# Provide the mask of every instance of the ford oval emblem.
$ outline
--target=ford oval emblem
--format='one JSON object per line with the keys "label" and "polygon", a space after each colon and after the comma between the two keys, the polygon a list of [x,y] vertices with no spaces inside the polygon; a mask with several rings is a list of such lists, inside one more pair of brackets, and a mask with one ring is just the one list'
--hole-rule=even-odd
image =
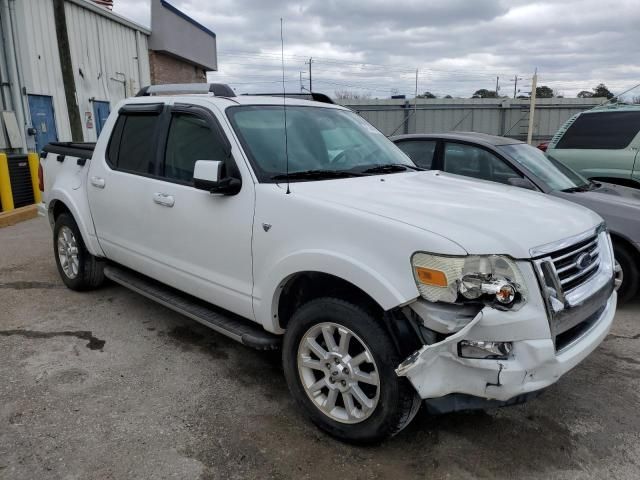
{"label": "ford oval emblem", "polygon": [[591,254],[586,252],[581,254],[576,258],[575,264],[576,266],[579,270],[583,270],[585,269],[591,264],[592,260]]}

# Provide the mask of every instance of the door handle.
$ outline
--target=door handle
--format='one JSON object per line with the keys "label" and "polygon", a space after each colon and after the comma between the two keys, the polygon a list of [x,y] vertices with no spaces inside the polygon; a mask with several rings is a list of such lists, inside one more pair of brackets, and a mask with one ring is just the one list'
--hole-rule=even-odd
{"label": "door handle", "polygon": [[94,187],[102,189],[105,187],[105,181],[104,179],[99,177],[93,176],[90,180],[91,183]]}
{"label": "door handle", "polygon": [[175,200],[173,196],[164,193],[156,192],[153,196],[153,201],[158,204],[164,206],[169,207],[173,207],[175,202]]}

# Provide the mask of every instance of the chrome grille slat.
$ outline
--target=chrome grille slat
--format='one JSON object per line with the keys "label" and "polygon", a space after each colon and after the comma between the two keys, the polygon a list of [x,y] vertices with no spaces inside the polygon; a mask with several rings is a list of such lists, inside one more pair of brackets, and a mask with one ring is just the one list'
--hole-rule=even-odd
{"label": "chrome grille slat", "polygon": [[558,257],[554,257],[552,253],[551,257],[554,262],[554,263],[576,255],[576,254],[595,246],[597,247],[597,238],[598,237],[594,238],[592,242],[568,253],[562,255]]}
{"label": "chrome grille slat", "polygon": [[[561,274],[573,268],[577,268],[577,266],[575,262],[572,263],[564,267],[558,269],[555,271],[559,274]],[[598,254],[599,257],[599,252],[597,246],[591,253],[593,254],[591,255]]]}
{"label": "chrome grille slat", "polygon": [[593,263],[583,270],[576,274],[570,277],[564,279],[560,281],[561,285],[565,285],[583,276],[585,276],[594,269],[600,264],[599,259],[596,259]]}

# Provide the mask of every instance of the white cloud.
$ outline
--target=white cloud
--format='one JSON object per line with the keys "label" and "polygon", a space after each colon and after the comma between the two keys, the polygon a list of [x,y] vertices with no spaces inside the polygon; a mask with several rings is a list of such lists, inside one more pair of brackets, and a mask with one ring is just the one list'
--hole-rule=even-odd
{"label": "white cloud", "polygon": [[[397,0],[300,0],[293,2],[266,0],[172,0],[173,4],[217,33],[219,69],[212,77],[229,83],[239,91],[279,90],[280,68],[280,17],[284,17],[287,90],[298,90],[301,70],[308,85],[306,59],[313,56],[313,88],[331,94],[336,90],[369,91],[373,96],[386,97],[393,89],[411,95],[415,87],[415,68],[419,69],[419,91],[469,96],[478,88],[494,89],[497,75],[503,80],[502,92],[511,91],[507,78],[517,74],[526,78],[521,83],[524,92],[535,67],[539,72],[539,81],[570,96],[604,82],[616,93],[640,82],[640,68],[637,63],[637,47],[640,43],[640,11],[637,0],[473,0]],[[114,11],[145,25],[150,23],[149,0],[115,0]]]}

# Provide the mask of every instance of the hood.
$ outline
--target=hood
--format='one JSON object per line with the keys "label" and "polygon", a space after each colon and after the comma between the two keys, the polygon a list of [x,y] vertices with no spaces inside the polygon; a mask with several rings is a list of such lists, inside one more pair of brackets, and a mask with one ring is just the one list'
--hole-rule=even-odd
{"label": "hood", "polygon": [[518,258],[529,258],[531,248],[564,239],[596,227],[602,220],[598,215],[578,205],[548,195],[486,181],[481,181],[437,171],[427,171],[309,182],[298,182],[291,185],[292,193],[308,196],[322,202],[329,202],[407,224],[445,237],[459,245],[470,254],[503,254]]}
{"label": "hood", "polygon": [[583,192],[553,192],[553,195],[579,204],[591,209],[604,218],[610,231],[619,234],[633,242],[640,243],[640,190],[602,182],[599,188]]}

